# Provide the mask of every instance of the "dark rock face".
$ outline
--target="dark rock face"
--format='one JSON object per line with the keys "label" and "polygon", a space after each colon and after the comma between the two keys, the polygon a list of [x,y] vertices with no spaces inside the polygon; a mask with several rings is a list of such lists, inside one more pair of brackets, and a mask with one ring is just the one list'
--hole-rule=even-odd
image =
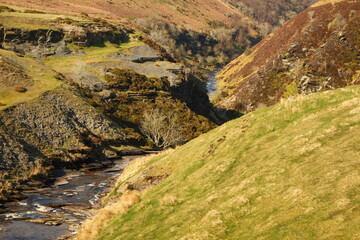
{"label": "dark rock face", "polygon": [[118,44],[122,42],[126,42],[129,38],[127,34],[123,29],[117,28],[111,25],[109,26],[104,26],[93,24],[83,24],[81,25],[61,25],[62,30],[65,35],[64,40],[67,42],[71,42],[79,46],[88,47],[94,45],[100,45],[105,42],[109,42],[114,44]]}
{"label": "dark rock face", "polygon": [[62,52],[67,53],[70,51],[66,48],[61,48],[62,44],[61,42],[64,37],[64,33],[62,31],[47,29],[28,30],[12,28],[0,28],[0,39],[2,39],[2,43],[1,45],[3,49],[10,50],[15,52],[23,56],[27,54],[33,57],[38,57],[52,55]]}
{"label": "dark rock face", "polygon": [[12,28],[1,28],[0,31],[0,37],[4,40],[2,41],[7,43],[22,44],[27,42],[50,43],[56,43],[62,40],[65,34],[61,31],[46,29],[28,30]]}
{"label": "dark rock face", "polygon": [[58,30],[48,29],[26,30],[25,29],[9,28],[0,27],[0,31],[1,47],[4,49],[13,51],[22,56],[29,55],[29,56],[39,58],[45,56],[56,55],[64,55],[72,53],[66,46],[66,43],[73,43],[79,46],[88,47],[94,45],[100,45],[106,42],[110,42],[116,44],[127,41],[128,37],[127,33],[122,29],[108,26],[99,26],[95,24],[72,25],[64,24],[60,24]]}
{"label": "dark rock face", "polygon": [[[24,143],[17,141],[15,137],[8,134],[4,132],[4,131],[1,126],[0,129],[0,172],[2,172],[10,169],[18,165],[21,165],[26,166],[27,164],[25,163],[34,162],[40,156],[36,156],[26,152],[26,146]],[[1,125],[2,127],[2,122]]]}

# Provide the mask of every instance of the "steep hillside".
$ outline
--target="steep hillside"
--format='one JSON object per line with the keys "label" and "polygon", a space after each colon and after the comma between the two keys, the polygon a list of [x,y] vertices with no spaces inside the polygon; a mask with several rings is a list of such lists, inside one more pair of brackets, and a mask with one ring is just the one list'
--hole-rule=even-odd
{"label": "steep hillside", "polygon": [[174,62],[162,48],[139,33],[124,26],[85,16],[79,17],[16,7],[2,7],[0,13],[1,24],[0,31],[0,117],[0,201],[12,198],[13,189],[20,190],[30,177],[45,181],[52,167],[62,165],[75,168],[79,163],[96,161],[95,168],[103,166],[102,160],[119,156],[124,149],[137,147],[150,148],[155,147],[145,135],[140,126],[145,112],[155,108],[162,112],[173,112],[181,139],[176,144],[185,142],[213,128],[215,124],[203,115],[210,117],[215,121],[219,120],[211,109],[206,93],[202,91],[197,79],[181,64]]}
{"label": "steep hillside", "polygon": [[360,87],[352,86],[346,88],[298,97],[264,109],[258,110],[223,125],[174,150],[152,157],[137,160],[130,165],[121,176],[116,187],[106,200],[108,205],[95,216],[93,221],[87,222],[78,239],[324,239],[359,239],[358,226],[360,222],[359,207],[359,189],[360,181],[359,146],[360,116],[359,101]]}
{"label": "steep hillside", "polygon": [[321,1],[295,17],[243,55],[226,66],[219,75],[220,92],[217,101],[218,105],[227,108],[248,112],[260,107],[272,105],[282,98],[287,98],[294,95],[331,89],[359,83],[360,57],[359,53],[360,49],[360,1],[342,0],[344,1]]}

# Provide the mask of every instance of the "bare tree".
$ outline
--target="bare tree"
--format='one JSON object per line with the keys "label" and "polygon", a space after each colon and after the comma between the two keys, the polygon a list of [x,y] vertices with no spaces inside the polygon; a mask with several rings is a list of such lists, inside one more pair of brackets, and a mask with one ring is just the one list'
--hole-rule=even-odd
{"label": "bare tree", "polygon": [[184,140],[181,127],[179,125],[179,119],[177,115],[176,115],[174,111],[168,111],[164,112],[157,108],[155,108],[145,112],[143,121],[141,123],[141,129],[144,134],[159,148],[165,148],[181,144]]}

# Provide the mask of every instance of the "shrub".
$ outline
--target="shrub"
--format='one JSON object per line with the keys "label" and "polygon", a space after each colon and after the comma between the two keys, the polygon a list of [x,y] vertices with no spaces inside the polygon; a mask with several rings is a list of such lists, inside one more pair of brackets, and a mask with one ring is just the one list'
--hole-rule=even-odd
{"label": "shrub", "polygon": [[178,145],[183,143],[184,139],[181,127],[179,127],[179,117],[172,111],[162,111],[156,108],[157,109],[151,109],[144,114],[144,119],[141,124],[141,130],[157,147],[166,149],[165,148]]}

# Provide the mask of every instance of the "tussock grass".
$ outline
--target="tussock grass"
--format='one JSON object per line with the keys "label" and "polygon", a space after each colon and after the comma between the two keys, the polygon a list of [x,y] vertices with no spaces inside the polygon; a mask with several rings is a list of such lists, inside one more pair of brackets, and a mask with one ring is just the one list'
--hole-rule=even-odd
{"label": "tussock grass", "polygon": [[117,190],[126,185],[139,186],[145,181],[145,177],[158,172],[168,172],[169,176],[163,181],[144,190],[140,201],[124,213],[113,215],[94,239],[359,239],[358,227],[360,223],[359,205],[360,169],[359,148],[360,136],[360,120],[359,105],[360,87],[354,86],[346,88],[290,99],[271,107],[259,110],[227,123],[197,138],[173,151],[150,158],[136,161],[127,169],[119,180]]}
{"label": "tussock grass", "polygon": [[166,195],[161,199],[160,200],[160,204],[163,205],[173,205],[177,203],[178,203],[178,199],[174,196],[170,195]]}
{"label": "tussock grass", "polygon": [[14,91],[22,93],[26,92],[28,90],[24,87],[20,86],[15,86],[14,89]]}
{"label": "tussock grass", "polygon": [[[115,187],[109,195],[104,198],[103,203],[104,205],[118,200],[118,198],[121,194],[127,190],[128,185],[131,181],[135,182],[138,178],[142,178],[141,177],[146,168],[150,167],[158,157],[163,157],[168,154],[175,150],[170,148],[161,152],[147,155],[143,157],[139,158],[135,161],[131,162],[126,168],[126,169],[120,176],[115,185]],[[156,168],[153,167],[155,174],[156,176]],[[169,172],[172,170],[168,169],[165,171]]]}

